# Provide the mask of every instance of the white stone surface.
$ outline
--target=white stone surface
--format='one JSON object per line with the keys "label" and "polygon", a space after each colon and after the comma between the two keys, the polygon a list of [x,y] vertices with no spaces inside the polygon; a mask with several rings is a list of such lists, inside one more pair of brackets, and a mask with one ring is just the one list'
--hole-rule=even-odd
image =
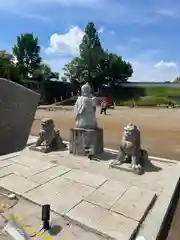
{"label": "white stone surface", "polygon": [[114,213],[98,206],[87,202],[83,201],[69,212],[67,214],[68,217],[81,224],[91,229],[93,229],[97,231],[103,235],[107,237],[110,237],[114,239],[121,240],[129,240],[134,232],[138,226],[138,222],[131,219],[127,218],[122,215]]}
{"label": "white stone surface", "polygon": [[[3,180],[4,187],[10,190],[18,193],[25,189],[30,191],[22,194],[22,195],[37,203],[42,204],[51,202],[55,210],[62,214],[69,213],[80,206],[82,200],[90,198],[98,189],[102,189],[103,194],[95,197],[96,204],[89,204],[93,206],[93,209],[101,209],[113,217],[115,225],[108,225],[109,221],[105,223],[102,220],[102,226],[100,223],[96,224],[92,223],[90,219],[86,219],[89,228],[93,227],[93,231],[99,232],[103,230],[103,232],[110,234],[116,238],[117,240],[119,236],[129,239],[132,229],[127,227],[125,236],[123,230],[126,226],[126,223],[122,229],[120,224],[115,216],[120,216],[129,220],[127,217],[120,214],[116,214],[111,211],[112,205],[109,211],[97,205],[102,204],[103,207],[107,207],[112,204],[114,206],[112,194],[116,199],[116,193],[110,190],[108,195],[108,181],[116,181],[120,183],[120,185],[128,185],[133,186],[154,192],[158,195],[157,199],[152,208],[148,213],[141,226],[139,232],[139,236],[144,236],[146,240],[154,240],[157,236],[163,220],[169,205],[178,180],[180,175],[180,163],[173,161],[152,161],[154,167],[141,176],[136,175],[132,173],[109,168],[109,162],[116,156],[110,153],[107,158],[111,160],[97,162],[93,160],[91,161],[85,157],[77,157],[73,156],[66,151],[62,152],[53,152],[46,154],[30,151],[27,148],[22,151],[14,154],[9,154],[4,156],[0,156],[0,161],[7,161],[13,164],[9,166],[3,166],[0,170],[0,182]],[[73,169],[71,171],[53,179],[48,177],[48,182],[32,190],[28,189],[26,181],[33,176],[29,176],[28,172],[39,175],[40,171],[46,180],[45,173],[50,171],[54,174],[52,169],[57,166]],[[24,175],[27,179],[20,177],[21,181],[17,181],[13,178],[7,181],[11,175],[3,177],[4,175],[13,173],[12,171],[17,173],[19,175]],[[92,192],[89,190],[82,190],[80,186],[91,188]],[[98,215],[93,215],[93,216],[98,219]],[[24,167],[18,167],[20,163]],[[115,185],[110,189],[116,189]],[[45,181],[42,176],[42,183]],[[13,183],[18,183],[19,187]],[[77,205],[72,208],[72,206],[77,203]],[[137,219],[140,219],[140,214],[139,214]],[[137,223],[137,221],[131,219],[132,221]],[[67,189],[71,189],[69,193]],[[122,197],[126,195],[123,193]],[[119,235],[117,237],[117,231]],[[114,201],[118,202],[119,200]]]}
{"label": "white stone surface", "polygon": [[79,170],[73,170],[68,173],[64,175],[64,177],[73,181],[77,182],[93,187],[97,188],[98,187],[107,181],[107,180],[108,179],[103,176],[99,175],[99,176],[94,174],[90,174],[90,173]]}
{"label": "white stone surface", "polygon": [[61,189],[62,188],[58,189],[61,191],[53,198],[51,198],[47,201],[51,204],[52,211],[53,210],[63,215],[65,215],[71,209],[79,203],[87,196],[93,192],[94,192],[95,189],[91,187],[84,185],[80,183],[73,182],[68,180],[66,180],[67,182],[66,186],[68,186]]}
{"label": "white stone surface", "polygon": [[0,156],[0,161],[8,160],[12,158],[19,157],[20,156],[22,152],[16,152],[14,153],[3,155]]}
{"label": "white stone surface", "polygon": [[29,146],[35,143],[36,143],[37,139],[37,137],[35,136],[30,135],[29,137],[26,145]]}
{"label": "white stone surface", "polygon": [[144,221],[142,226],[139,231],[138,236],[143,236],[148,240],[152,240],[156,239],[160,230],[163,221],[166,215],[166,213],[169,207],[173,195],[178,183],[180,175],[180,164],[176,164],[173,170],[173,172],[171,171],[165,174],[166,178],[166,187],[164,187],[161,193],[158,197],[153,207]]}
{"label": "white stone surface", "polygon": [[44,171],[34,175],[28,178],[29,179],[36,182],[40,184],[42,184],[58,177],[70,171],[71,171],[71,169],[63,166],[57,166],[53,167]]}
{"label": "white stone surface", "polygon": [[3,168],[11,165],[13,163],[11,161],[7,160],[4,160],[0,161],[0,168]]}
{"label": "white stone surface", "polygon": [[0,186],[9,190],[16,193],[21,195],[22,194],[38,186],[38,184],[24,178],[20,176],[14,174],[10,174],[0,179]]}
{"label": "white stone surface", "polygon": [[55,197],[56,195],[59,191],[59,189],[55,186],[51,185],[53,184],[45,183],[47,184],[41,185],[38,187],[29,191],[26,193],[24,195],[25,198],[29,199],[35,203],[41,204],[45,204],[47,199]]}
{"label": "white stone surface", "polygon": [[32,169],[36,168],[37,169],[40,171],[42,171],[50,168],[56,165],[56,164],[51,163],[47,162],[40,161],[38,158],[39,157],[33,157],[30,155],[26,154],[22,154],[21,156],[14,158],[11,159],[12,161],[16,163],[21,164]]}
{"label": "white stone surface", "polygon": [[85,199],[85,200],[89,202],[100,206],[107,209],[110,209],[113,205],[125,192],[125,191],[131,186],[127,184],[122,182],[110,179],[101,186],[94,192]]}
{"label": "white stone surface", "polygon": [[131,186],[124,194],[122,197],[120,197],[118,201],[112,206],[111,210],[115,212],[123,215],[129,218],[133,219],[137,221],[141,221],[141,220],[144,216],[148,208],[152,202],[154,200],[155,196],[154,192],[136,187],[137,186]]}
{"label": "white stone surface", "polygon": [[[28,167],[17,163],[11,162],[13,163],[9,166],[5,167],[1,170],[0,171],[0,176],[6,175],[11,173],[15,173],[17,175],[24,177],[28,177],[35,174],[39,173],[41,170],[35,167],[35,166],[31,168]],[[31,178],[30,180],[32,180]]]}

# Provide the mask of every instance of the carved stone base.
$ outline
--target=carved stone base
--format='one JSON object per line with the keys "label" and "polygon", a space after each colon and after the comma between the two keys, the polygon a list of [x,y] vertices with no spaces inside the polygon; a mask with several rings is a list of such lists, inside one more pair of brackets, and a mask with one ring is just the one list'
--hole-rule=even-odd
{"label": "carved stone base", "polygon": [[104,148],[103,139],[103,129],[99,128],[92,130],[94,129],[90,129],[72,128],[74,129],[70,129],[70,135],[69,148],[69,152],[75,155],[84,156],[90,154],[94,155],[103,153],[103,146]]}
{"label": "carved stone base", "polygon": [[109,167],[114,168],[125,171],[134,173],[140,175],[142,175],[144,173],[144,169],[143,168],[139,168],[135,169],[130,166],[132,165],[128,163],[125,163],[121,164],[117,165],[119,164],[115,165],[117,164],[110,164]]}

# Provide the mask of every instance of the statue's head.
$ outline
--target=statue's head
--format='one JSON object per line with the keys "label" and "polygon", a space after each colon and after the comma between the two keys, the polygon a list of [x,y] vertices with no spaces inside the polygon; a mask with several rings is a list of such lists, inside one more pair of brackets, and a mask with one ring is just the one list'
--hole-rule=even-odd
{"label": "statue's head", "polygon": [[91,88],[89,84],[87,83],[85,84],[81,87],[81,96],[90,97],[91,95]]}
{"label": "statue's head", "polygon": [[129,124],[125,127],[124,128],[123,139],[126,141],[132,142],[136,139],[139,138],[139,130],[136,125],[135,125],[131,123]]}
{"label": "statue's head", "polygon": [[48,118],[44,118],[43,120],[42,118],[41,124],[41,128],[45,130],[46,129],[51,129],[52,128],[53,130],[54,126],[54,121],[53,120]]}

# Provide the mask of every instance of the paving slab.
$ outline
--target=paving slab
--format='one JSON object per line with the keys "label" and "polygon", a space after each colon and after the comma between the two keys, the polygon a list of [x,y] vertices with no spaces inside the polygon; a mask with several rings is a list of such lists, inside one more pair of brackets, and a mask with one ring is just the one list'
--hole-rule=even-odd
{"label": "paving slab", "polygon": [[[8,209],[8,211],[4,213],[4,216],[8,218],[8,217],[10,214],[14,214],[16,216],[20,219],[24,219],[27,215],[30,216],[37,214],[37,215],[41,216],[41,211],[42,211],[40,207],[37,205],[31,203],[23,199],[21,199],[21,200],[16,203],[18,204],[15,204],[12,208]],[[32,222],[31,223],[32,225]]]}
{"label": "paving slab", "polygon": [[0,177],[7,175],[11,173],[15,173],[15,174],[20,176],[25,177],[25,178],[38,173],[42,170],[35,167],[35,166],[31,168],[28,167],[17,163],[11,162],[13,163],[9,166],[5,167],[0,170]]}
{"label": "paving slab", "polygon": [[54,167],[53,167],[42,172],[36,174],[30,177],[27,178],[31,180],[32,180],[40,184],[44,184],[44,183],[56,178],[72,170],[72,169],[62,166],[56,166]]}
{"label": "paving slab", "polygon": [[149,190],[142,189],[135,186],[131,186],[117,201],[111,208],[111,210],[115,212],[123,215],[129,218],[133,219],[137,221],[141,221],[147,212],[148,209],[152,202],[155,198],[156,197],[155,193]]}
{"label": "paving slab", "polygon": [[48,201],[51,205],[52,210],[62,215],[64,215],[79,203],[87,196],[93,192],[94,192],[95,189],[91,187],[78,183],[67,180],[68,181],[67,185],[68,187],[60,189],[60,192],[54,197],[49,199]]}
{"label": "paving slab", "polygon": [[110,209],[113,205],[127,190],[130,186],[131,185],[122,182],[110,179],[101,186],[85,199],[85,200],[89,202],[97,205],[107,209]]}
{"label": "paving slab", "polygon": [[33,182],[15,174],[10,174],[0,179],[0,186],[11,191],[16,193],[20,195],[21,195],[30,190],[38,186],[38,184],[34,182]]}
{"label": "paving slab", "polygon": [[[133,230],[126,223],[122,229],[117,217],[113,222],[118,223],[118,228],[114,227],[108,219],[113,217],[106,218],[106,214],[102,215],[104,220],[93,212],[92,215],[95,221],[91,222],[89,218],[85,219],[84,214],[81,220],[78,216],[82,214],[80,205],[84,202],[93,206],[92,208],[88,206],[91,212],[95,207],[109,213],[112,216],[121,216],[121,218],[130,220],[138,224],[148,204],[146,199],[140,197],[137,193],[137,191],[122,202],[126,203],[122,214],[122,208],[119,213],[111,211],[125,195],[131,187],[127,187],[124,193],[118,194],[123,191],[120,186],[127,185],[136,187],[144,191],[148,191],[158,196],[153,206],[148,213],[140,227],[139,236],[143,236],[148,240],[152,240],[156,239],[169,205],[180,174],[180,163],[171,161],[152,161],[154,167],[141,176],[136,175],[130,172],[123,171],[116,169],[109,168],[109,160],[97,162],[93,160],[91,161],[85,157],[78,157],[70,155],[67,151],[53,152],[46,154],[31,151],[27,148],[22,151],[17,153],[4,156],[0,156],[0,162],[10,161],[11,165],[7,166],[1,165],[0,170],[0,174],[1,180],[14,172],[25,179],[40,185],[33,189],[30,189],[22,195],[34,202],[41,204],[50,203],[54,210],[61,214],[67,215],[77,208],[81,211],[77,212],[79,221],[78,222],[80,226],[86,221],[87,227],[95,232],[102,233],[106,235],[111,234],[111,239],[125,239],[129,239]],[[52,169],[59,166],[64,174],[59,176],[59,172]],[[68,172],[63,172],[63,168],[72,169]],[[86,239],[86,234],[84,238],[76,237],[71,239]],[[135,194],[137,194],[136,201],[132,199]],[[83,190],[80,186],[91,188]],[[84,211],[87,216],[91,216],[89,212]],[[37,180],[33,179],[32,175],[37,176]],[[113,181],[117,181],[117,184],[111,184]],[[99,218],[101,223],[95,223]],[[9,183],[4,187],[8,188]],[[25,182],[21,180],[21,185]],[[12,179],[12,182],[17,182]],[[132,208],[134,211],[132,215]],[[151,194],[147,194],[149,197]]]}
{"label": "paving slab", "polygon": [[71,171],[64,175],[64,177],[73,181],[81,183],[86,185],[89,186],[97,188],[108,180],[106,177],[99,175],[99,176],[97,175],[82,171],[83,170],[77,170],[75,169]]}
{"label": "paving slab", "polygon": [[4,160],[0,161],[0,168],[3,168],[11,165],[13,163],[11,161],[7,160]]}
{"label": "paving slab", "polygon": [[81,224],[81,225],[100,233],[101,234],[106,237],[111,237],[111,239],[122,240],[129,240],[137,228],[139,223],[137,221],[127,218],[123,215],[117,214],[105,209],[93,204],[83,201],[69,212],[65,215],[69,218]]}
{"label": "paving slab", "polygon": [[28,154],[23,154],[18,157],[12,158],[11,157],[11,161],[16,163],[21,164],[27,167],[34,169],[34,168],[39,169],[42,171],[50,168],[54,166],[55,166],[57,165],[52,163],[40,161],[38,158],[38,155],[37,157],[33,157],[27,153]]}
{"label": "paving slab", "polygon": [[180,165],[178,162],[174,167],[173,173],[172,171],[170,171],[166,174],[166,178],[167,182],[165,182],[166,186],[158,197],[153,207],[144,221],[138,233],[138,236],[144,236],[144,238],[148,240],[152,240],[157,239],[157,236],[159,236],[159,232],[165,219],[166,215],[171,203],[173,196],[173,195],[179,184],[180,172]]}
{"label": "paving slab", "polygon": [[[66,179],[62,177],[58,177],[42,185],[38,186],[38,187],[27,192],[24,195],[25,198],[29,199],[34,202],[40,204],[44,204],[51,199],[55,197],[59,192],[68,191],[65,189],[70,189],[72,187],[73,181]],[[93,190],[95,190],[94,188]]]}
{"label": "paving slab", "polygon": [[31,201],[40,205],[47,203],[47,199],[55,197],[58,192],[59,192],[59,188],[56,187],[51,184],[47,183],[46,184],[38,186],[38,187],[29,191],[22,195],[25,197],[25,198],[31,200]]}
{"label": "paving slab", "polygon": [[4,155],[1,155],[0,157],[0,161],[2,161],[10,159],[17,157],[18,157],[23,153],[21,152],[17,152],[8,154]]}

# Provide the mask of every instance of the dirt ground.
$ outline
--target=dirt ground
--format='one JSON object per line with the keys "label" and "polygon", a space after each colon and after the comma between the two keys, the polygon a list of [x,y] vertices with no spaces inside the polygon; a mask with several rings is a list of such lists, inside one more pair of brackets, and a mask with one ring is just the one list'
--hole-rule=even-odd
{"label": "dirt ground", "polygon": [[[104,139],[105,147],[116,149],[118,149],[121,139],[123,131],[123,127],[130,122],[134,123],[140,127],[142,135],[142,144],[144,148],[148,150],[149,155],[162,157],[174,159],[178,160],[180,152],[180,136],[179,132],[180,126],[180,109],[154,108],[134,108],[116,107],[116,109],[109,109],[106,116],[99,114],[100,110],[98,107],[97,112],[97,116],[99,127],[102,127],[104,131]],[[60,131],[61,135],[64,140],[68,140],[69,136],[69,129],[74,126],[74,115],[72,107],[65,107],[62,109],[56,109],[56,111],[51,111],[40,109],[37,110],[36,115],[36,119],[33,124],[31,132],[33,135],[37,135],[39,130],[40,124],[40,119],[46,117],[54,119],[56,126]]]}

